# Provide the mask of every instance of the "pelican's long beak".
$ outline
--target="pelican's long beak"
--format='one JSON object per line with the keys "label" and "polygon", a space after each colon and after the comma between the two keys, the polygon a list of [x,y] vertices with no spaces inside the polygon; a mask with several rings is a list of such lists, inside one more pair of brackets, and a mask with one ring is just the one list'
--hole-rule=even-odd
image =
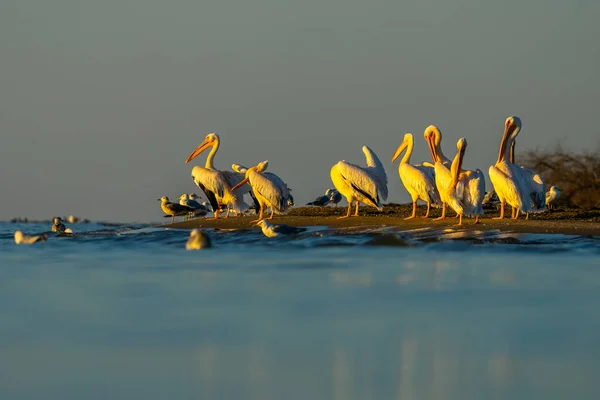
{"label": "pelican's long beak", "polygon": [[236,185],[231,189],[233,191],[237,189],[247,183],[248,183],[249,179],[247,176],[246,178]]}
{"label": "pelican's long beak", "polygon": [[453,182],[453,187],[456,188],[462,168],[465,151],[464,147],[459,150],[458,159],[457,161],[453,163],[451,167],[452,169],[451,174],[452,172]]}
{"label": "pelican's long beak", "polygon": [[506,157],[506,152],[508,143],[511,135],[514,129],[514,127],[512,123],[510,123],[506,125],[505,126],[504,132],[500,147],[497,164],[503,161]]}
{"label": "pelican's long beak", "polygon": [[392,158],[392,163],[395,162],[395,161],[405,149],[407,146],[408,145],[406,141],[404,140],[399,146],[394,154]]}
{"label": "pelican's long beak", "polygon": [[433,163],[435,164],[437,160],[437,154],[435,149],[435,145],[433,135],[430,135],[427,140],[429,148]]}
{"label": "pelican's long beak", "polygon": [[196,157],[202,152],[208,148],[212,146],[212,143],[206,140],[204,140],[190,155],[187,159],[186,162],[187,163]]}

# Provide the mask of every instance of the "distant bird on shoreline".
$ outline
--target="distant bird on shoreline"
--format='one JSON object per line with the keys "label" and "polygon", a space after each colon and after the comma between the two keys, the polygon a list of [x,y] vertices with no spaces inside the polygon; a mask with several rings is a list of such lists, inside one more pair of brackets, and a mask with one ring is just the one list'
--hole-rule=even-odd
{"label": "distant bird on shoreline", "polygon": [[327,193],[330,189],[328,189],[326,193],[327,194],[317,197],[314,201],[307,203],[306,204],[306,205],[313,206],[319,206],[323,208],[325,206],[330,202],[330,197]]}
{"label": "distant bird on shoreline", "polygon": [[326,192],[326,196],[328,193],[330,197],[329,202],[331,204],[333,204],[337,207],[337,204],[342,201],[342,196],[340,192],[333,188],[332,189],[328,189]]}
{"label": "distant bird on shoreline", "polygon": [[549,190],[546,194],[546,203],[549,210],[552,210],[556,208],[556,203],[560,197],[560,190],[555,186],[551,186]]}
{"label": "distant bird on shoreline", "polygon": [[47,241],[47,236],[45,233],[41,235],[29,236],[24,235],[22,231],[18,230],[14,233],[14,239],[16,244],[31,244],[44,241]]}
{"label": "distant bird on shoreline", "polygon": [[204,248],[208,248],[212,247],[211,241],[208,235],[202,230],[197,229],[193,229],[190,233],[189,239],[186,244],[186,250],[199,250]]}
{"label": "distant bird on shoreline", "polygon": [[306,230],[306,228],[301,228],[287,225],[283,224],[271,224],[268,220],[262,219],[255,224],[261,228],[262,232],[265,236],[270,237],[276,237],[280,235],[297,234],[302,232]]}
{"label": "distant bird on shoreline", "polygon": [[172,223],[174,223],[174,216],[182,216],[194,211],[192,208],[182,205],[170,202],[168,197],[164,196],[157,200],[161,202],[161,208],[164,213],[172,217]]}

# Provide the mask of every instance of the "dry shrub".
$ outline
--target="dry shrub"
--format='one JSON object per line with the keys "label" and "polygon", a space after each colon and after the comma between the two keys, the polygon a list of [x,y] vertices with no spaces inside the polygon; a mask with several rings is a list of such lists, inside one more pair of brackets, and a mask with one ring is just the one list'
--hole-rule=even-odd
{"label": "dry shrub", "polygon": [[578,153],[565,149],[560,143],[552,150],[530,150],[525,153],[523,159],[524,165],[529,167],[541,174],[547,185],[547,190],[553,185],[558,187],[561,192],[561,196],[558,203],[567,206],[575,206],[583,208],[589,208],[600,207],[600,151]]}

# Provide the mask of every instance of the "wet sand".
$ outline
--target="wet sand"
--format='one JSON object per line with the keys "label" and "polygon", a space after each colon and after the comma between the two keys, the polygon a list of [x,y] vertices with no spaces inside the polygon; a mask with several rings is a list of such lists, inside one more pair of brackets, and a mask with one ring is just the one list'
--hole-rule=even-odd
{"label": "wet sand", "polygon": [[[408,230],[428,227],[470,230],[490,230],[494,229],[522,233],[543,233],[600,236],[600,210],[585,210],[563,209],[532,215],[528,221],[521,215],[517,221],[507,218],[500,220],[490,219],[499,215],[497,210],[486,210],[486,214],[477,225],[473,224],[474,219],[467,218],[463,219],[463,226],[456,226],[458,219],[453,217],[455,213],[451,210],[446,214],[453,216],[444,220],[434,221],[433,218],[440,216],[442,211],[433,208],[429,219],[420,218],[405,220],[412,213],[412,206],[406,205],[391,204],[385,206],[383,211],[379,212],[373,208],[361,207],[359,213],[359,217],[341,219],[337,217],[345,215],[347,209],[343,207],[305,207],[293,208],[288,214],[274,217],[272,223],[283,223],[295,226],[327,226],[333,228],[341,228],[379,226],[394,226],[401,230]],[[248,216],[223,218],[216,221],[202,218],[166,224],[161,226],[182,229],[205,228],[240,229],[253,227],[251,221],[257,218],[252,215]],[[425,214],[425,207],[419,206],[417,212],[417,217]]]}

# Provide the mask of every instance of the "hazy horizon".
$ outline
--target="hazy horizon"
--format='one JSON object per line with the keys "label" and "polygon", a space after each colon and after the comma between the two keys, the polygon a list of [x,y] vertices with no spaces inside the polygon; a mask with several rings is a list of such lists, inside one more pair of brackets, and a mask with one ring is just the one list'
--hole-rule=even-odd
{"label": "hazy horizon", "polygon": [[382,1],[280,2],[267,0],[223,2],[112,0],[101,2],[9,0],[0,4],[0,136],[0,174],[3,192],[0,221],[16,217],[43,218],[71,214],[94,220],[127,221],[164,221],[157,199],[165,195],[174,200],[182,193],[203,194],[189,176],[193,165],[204,165],[207,151],[187,165],[185,159],[210,131],[220,134],[222,144],[215,160],[216,168],[229,169],[232,163],[251,165],[268,158],[270,171],[277,173],[292,188],[297,205],[306,203],[333,186],[329,177],[330,167],[342,159],[364,166],[363,145],[369,145],[383,161],[388,175],[389,202],[410,202],[391,157],[407,131],[416,136],[412,164],[430,159],[422,131],[430,124],[436,124],[444,134],[443,149],[448,158],[455,156],[457,139],[464,136],[469,143],[463,167],[486,171],[495,160],[506,116],[517,115],[524,121],[516,152],[563,143],[572,150],[596,150],[600,142],[595,123],[600,96],[600,50],[596,43],[600,30],[595,18],[600,13],[600,3],[544,1],[482,3],[471,0],[452,1],[414,1],[403,4]]}

